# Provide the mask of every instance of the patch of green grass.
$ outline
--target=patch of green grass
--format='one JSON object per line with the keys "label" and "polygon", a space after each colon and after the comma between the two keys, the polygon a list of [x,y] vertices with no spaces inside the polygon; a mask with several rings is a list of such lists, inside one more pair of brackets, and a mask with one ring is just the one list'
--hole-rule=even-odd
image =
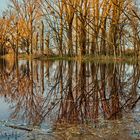
{"label": "patch of green grass", "polygon": [[[112,63],[118,63],[122,62],[121,63],[125,62],[126,64],[126,62],[129,63],[136,63],[140,60],[137,57],[126,55],[114,57],[113,55],[109,56],[105,55],[95,55],[97,56],[93,55],[77,56],[67,56],[69,55],[60,56],[56,55],[52,56],[48,56],[50,57],[43,55],[29,55],[25,53],[21,53],[23,54],[19,54],[19,59],[34,59],[46,61],[49,60],[54,61],[59,60],[74,61],[72,60],[76,61],[89,62],[89,61],[92,62],[92,61],[95,62]],[[11,57],[14,55],[9,54],[1,57],[4,57],[2,58],[9,56],[7,57]]]}
{"label": "patch of green grass", "polygon": [[45,56],[41,56],[37,58],[34,59],[43,60],[54,60],[52,61],[61,60],[65,60],[69,61],[73,60],[78,61],[82,61],[86,62],[90,61],[97,62],[107,62],[112,63],[110,62],[115,63],[113,62],[117,63],[124,62],[131,63],[135,63],[139,60],[137,58],[130,56],[121,56],[123,57],[117,56],[118,57],[110,56],[100,55],[96,56],[90,55],[87,55],[83,56],[71,56],[73,57],[67,56],[61,56],[63,57],[59,56],[51,56],[49,57]]}
{"label": "patch of green grass", "polygon": [[64,56],[48,56],[50,57],[46,56],[40,56],[33,59],[44,60],[74,60],[74,57]]}

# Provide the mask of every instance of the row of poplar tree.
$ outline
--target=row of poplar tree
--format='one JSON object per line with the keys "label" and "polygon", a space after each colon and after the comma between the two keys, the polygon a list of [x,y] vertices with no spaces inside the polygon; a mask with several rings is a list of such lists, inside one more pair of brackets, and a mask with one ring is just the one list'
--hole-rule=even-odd
{"label": "row of poplar tree", "polygon": [[135,0],[10,0],[9,5],[2,15],[0,19],[0,53],[3,54],[7,53],[10,51],[14,52],[17,56],[20,52],[25,52],[29,54],[43,54],[48,55],[56,54],[60,56],[68,55],[70,56],[99,55],[107,55],[120,56],[124,55],[130,51],[136,56],[140,55],[139,54],[140,42],[140,12],[138,4]]}

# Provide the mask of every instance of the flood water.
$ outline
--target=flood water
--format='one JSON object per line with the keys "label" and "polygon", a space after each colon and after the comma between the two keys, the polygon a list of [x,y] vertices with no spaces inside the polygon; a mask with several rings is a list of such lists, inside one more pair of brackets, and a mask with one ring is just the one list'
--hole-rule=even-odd
{"label": "flood water", "polygon": [[87,62],[65,61],[41,61],[33,60],[35,61],[19,60],[18,62],[14,62],[5,60],[0,60],[0,140],[94,140],[124,140],[131,140],[140,139],[140,85],[140,68],[139,64],[115,63]]}

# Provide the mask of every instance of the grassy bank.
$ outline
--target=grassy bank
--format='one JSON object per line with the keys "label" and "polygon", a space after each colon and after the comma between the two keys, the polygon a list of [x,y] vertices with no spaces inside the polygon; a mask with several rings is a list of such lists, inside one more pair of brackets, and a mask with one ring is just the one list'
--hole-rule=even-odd
{"label": "grassy bank", "polygon": [[138,60],[139,59],[134,57],[128,56],[121,56],[123,57],[117,56],[118,57],[110,56],[106,56],[102,55],[98,56],[87,55],[85,56],[80,57],[82,56],[71,56],[73,57],[65,56],[60,57],[62,56],[53,56],[49,57],[45,56],[41,56],[34,59],[41,60],[68,60],[83,61],[93,61],[94,63],[94,61],[98,62],[96,61],[105,62],[123,62],[136,63]]}
{"label": "grassy bank", "polygon": [[[101,55],[95,56],[91,55],[79,56],[71,56],[73,57],[67,56],[58,56],[56,55],[48,57],[49,56],[41,55],[31,55],[23,54],[19,54],[18,58],[19,60],[22,59],[30,60],[34,59],[37,60],[41,60],[45,61],[50,60],[54,61],[57,60],[64,60],[71,61],[69,60],[82,61],[86,61],[84,62],[88,61],[99,62],[97,61],[102,62],[124,62],[135,63],[139,61],[139,59],[135,57],[131,56],[121,56],[123,57],[117,56],[118,57],[110,56]],[[8,55],[0,56],[0,58],[10,59],[8,60],[13,59],[14,59],[14,54],[6,54]]]}

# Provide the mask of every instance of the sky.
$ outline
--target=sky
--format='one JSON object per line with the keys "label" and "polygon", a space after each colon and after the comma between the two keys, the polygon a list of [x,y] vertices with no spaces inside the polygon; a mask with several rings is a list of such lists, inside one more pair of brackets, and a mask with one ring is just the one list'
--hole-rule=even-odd
{"label": "sky", "polygon": [[0,0],[0,14],[2,14],[2,13],[6,8],[8,5],[8,1],[10,0]]}

